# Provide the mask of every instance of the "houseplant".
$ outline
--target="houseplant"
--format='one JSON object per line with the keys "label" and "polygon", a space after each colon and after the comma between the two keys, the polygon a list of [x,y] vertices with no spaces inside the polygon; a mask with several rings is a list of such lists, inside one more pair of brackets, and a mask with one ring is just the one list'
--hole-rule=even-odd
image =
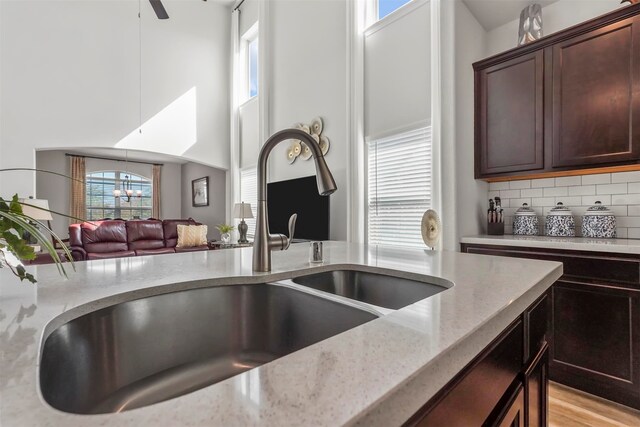
{"label": "houseplant", "polygon": [[234,226],[226,224],[220,224],[216,226],[216,227],[221,234],[221,241],[225,244],[229,244],[231,238],[230,234],[235,228]]}
{"label": "houseplant", "polygon": [[[0,268],[7,268],[22,281],[26,280],[32,283],[36,283],[35,277],[27,272],[23,262],[35,259],[36,255],[34,249],[24,237],[28,233],[52,258],[57,267],[60,274],[67,278],[66,269],[62,263],[63,261],[54,246],[53,240],[62,247],[63,257],[69,261],[74,269],[72,254],[62,241],[46,224],[23,213],[22,206],[29,206],[36,209],[41,209],[40,207],[21,201],[16,193],[10,201],[0,197]],[[48,173],[65,177],[69,179],[73,178],[55,172],[26,168],[12,168],[10,169],[0,169],[0,172],[15,171],[31,171]],[[61,213],[49,210],[51,213],[69,218],[69,216]]]}

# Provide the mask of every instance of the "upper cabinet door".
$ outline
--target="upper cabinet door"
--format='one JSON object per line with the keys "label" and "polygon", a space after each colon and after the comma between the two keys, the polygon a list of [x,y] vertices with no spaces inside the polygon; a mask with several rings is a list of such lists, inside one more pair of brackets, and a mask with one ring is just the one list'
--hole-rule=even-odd
{"label": "upper cabinet door", "polygon": [[537,51],[476,72],[476,177],[483,177],[492,174],[542,169],[544,165],[543,147],[544,143],[543,111],[544,79],[544,58],[543,51]]}
{"label": "upper cabinet door", "polygon": [[562,167],[613,163],[640,159],[640,57],[639,20],[633,17],[564,41],[553,46],[553,97],[552,101],[553,133],[553,168]]}

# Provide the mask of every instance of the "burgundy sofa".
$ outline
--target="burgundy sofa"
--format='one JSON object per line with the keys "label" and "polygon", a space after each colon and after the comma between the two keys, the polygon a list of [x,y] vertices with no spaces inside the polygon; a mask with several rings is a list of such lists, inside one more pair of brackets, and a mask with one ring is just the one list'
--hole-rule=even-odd
{"label": "burgundy sofa", "polygon": [[69,228],[69,239],[70,249],[75,260],[90,260],[173,253],[208,250],[208,245],[185,248],[176,248],[178,238],[177,229],[178,224],[191,225],[201,225],[190,217],[189,219],[159,220],[152,219],[144,220],[107,220],[86,222],[78,224],[72,224]]}

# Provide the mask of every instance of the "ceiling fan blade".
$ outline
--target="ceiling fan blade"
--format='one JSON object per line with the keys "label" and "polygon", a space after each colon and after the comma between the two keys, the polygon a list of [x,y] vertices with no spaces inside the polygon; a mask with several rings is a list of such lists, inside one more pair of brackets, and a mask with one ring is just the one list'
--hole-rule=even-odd
{"label": "ceiling fan blade", "polygon": [[161,1],[162,0],[149,0],[159,20],[160,19],[168,19],[169,17]]}

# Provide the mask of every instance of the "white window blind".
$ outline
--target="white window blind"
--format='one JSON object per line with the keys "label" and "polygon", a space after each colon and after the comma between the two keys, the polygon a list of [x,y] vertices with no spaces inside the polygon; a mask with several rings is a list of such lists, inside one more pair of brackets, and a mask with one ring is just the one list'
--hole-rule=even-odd
{"label": "white window blind", "polygon": [[253,219],[244,219],[248,226],[247,238],[253,239],[255,231],[257,212],[257,168],[249,168],[240,170],[240,194],[241,202],[250,203],[252,212],[254,217]]}
{"label": "white window blind", "polygon": [[431,126],[368,142],[368,240],[370,244],[391,245],[414,247],[424,247],[421,235],[421,220],[424,213],[431,205],[432,157]]}

